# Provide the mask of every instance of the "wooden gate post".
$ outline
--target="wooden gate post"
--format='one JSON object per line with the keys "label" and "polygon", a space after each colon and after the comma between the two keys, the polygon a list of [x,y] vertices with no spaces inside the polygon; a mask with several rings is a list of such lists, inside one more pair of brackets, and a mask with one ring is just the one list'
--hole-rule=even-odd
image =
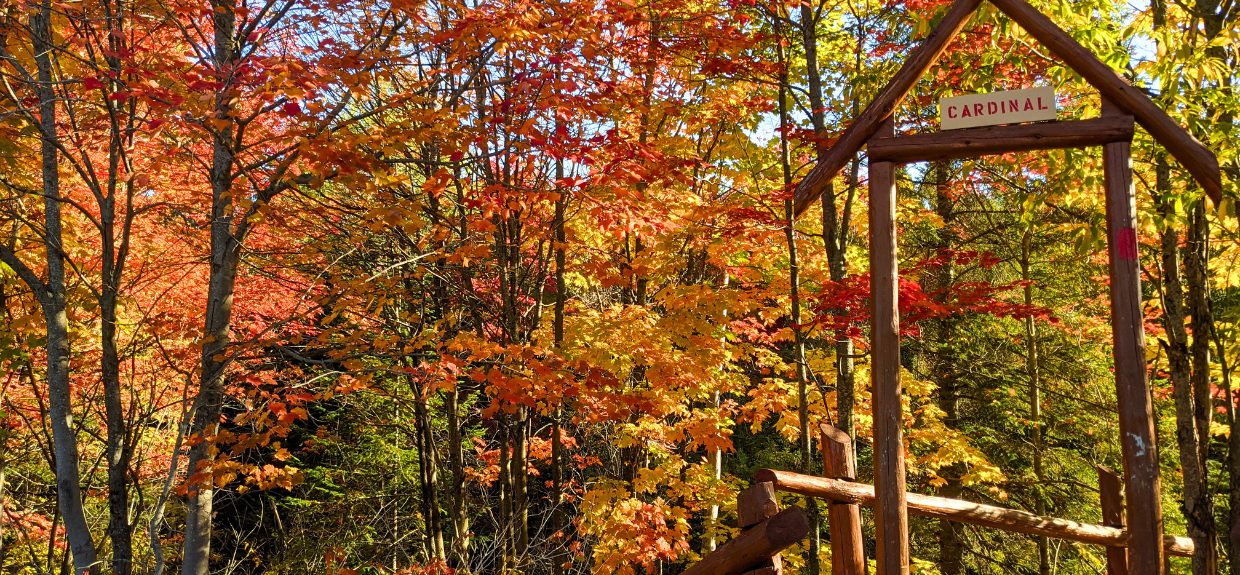
{"label": "wooden gate post", "polygon": [[[738,529],[747,530],[767,519],[776,515],[779,511],[773,483],[769,482],[758,482],[739,493],[737,499]],[[783,575],[781,554],[775,554],[769,561],[751,571],[747,571],[744,575]]]}
{"label": "wooden gate post", "polygon": [[[832,575],[864,575],[865,567],[865,560],[860,517],[860,505],[828,500],[828,513],[830,540],[832,556]],[[824,423],[820,425],[824,462],[824,476],[828,478],[852,481],[856,480],[856,467],[851,438],[841,430]]]}
{"label": "wooden gate post", "polygon": [[[1131,142],[1115,142],[1104,146],[1103,154],[1109,254],[1113,345],[1122,452],[1124,460],[1130,541],[1128,557],[1130,571],[1135,575],[1161,575],[1164,567],[1163,522],[1152,403],[1147,377],[1139,256],[1136,227],[1136,211],[1131,162]],[[1121,116],[1125,113],[1104,99],[1102,116]]]}
{"label": "wooden gate post", "polygon": [[[1123,500],[1123,485],[1119,476],[1106,466],[1098,465],[1099,486],[1102,517],[1101,525],[1123,529],[1124,525]],[[1126,548],[1116,547],[1106,547],[1107,575],[1128,575]]]}
{"label": "wooden gate post", "polygon": [[[909,549],[904,456],[902,436],[902,415],[900,369],[900,347],[898,305],[898,279],[895,163],[870,161],[868,169],[869,178],[870,267],[871,273],[871,378],[873,405],[876,504],[875,517],[877,536],[877,575],[905,575],[909,568]],[[894,123],[888,118],[871,139],[894,137]]]}

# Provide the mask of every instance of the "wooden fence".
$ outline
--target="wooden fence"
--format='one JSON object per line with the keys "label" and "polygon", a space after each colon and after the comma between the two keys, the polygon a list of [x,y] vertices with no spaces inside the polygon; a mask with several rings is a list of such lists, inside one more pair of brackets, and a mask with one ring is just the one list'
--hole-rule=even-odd
{"label": "wooden fence", "polygon": [[[803,539],[808,532],[808,523],[803,512],[795,507],[779,512],[774,492],[783,491],[826,500],[833,575],[863,575],[866,571],[859,507],[874,507],[876,500],[874,486],[856,482],[856,467],[850,438],[840,430],[824,424],[821,430],[824,461],[824,478],[764,468],[755,473],[755,485],[738,495],[737,515],[742,533],[687,570],[683,575],[782,575],[781,551]],[[1128,575],[1127,552],[1130,536],[1124,528],[1122,482],[1116,473],[1100,465],[1098,472],[1103,525],[1089,524],[957,499],[906,493],[909,514],[1107,547],[1107,575]],[[1190,538],[1163,535],[1163,547],[1166,555],[1191,556],[1195,549]]]}

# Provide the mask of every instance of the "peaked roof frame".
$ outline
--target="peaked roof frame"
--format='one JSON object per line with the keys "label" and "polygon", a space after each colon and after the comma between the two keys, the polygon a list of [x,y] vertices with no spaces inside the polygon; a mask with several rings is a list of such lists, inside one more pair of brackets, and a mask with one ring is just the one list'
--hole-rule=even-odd
{"label": "peaked roof frame", "polygon": [[[1194,178],[1216,205],[1220,202],[1222,193],[1221,174],[1216,155],[1176,122],[1150,99],[1044,15],[1023,0],[990,0],[992,4],[1019,25],[1095,88],[1103,97],[1134,117]],[[983,0],[957,0],[940,23],[911,55],[880,93],[854,121],[796,188],[794,196],[794,213],[798,216],[823,194],[827,185],[893,114],[915,84],[942,54],[951,40],[956,37]]]}

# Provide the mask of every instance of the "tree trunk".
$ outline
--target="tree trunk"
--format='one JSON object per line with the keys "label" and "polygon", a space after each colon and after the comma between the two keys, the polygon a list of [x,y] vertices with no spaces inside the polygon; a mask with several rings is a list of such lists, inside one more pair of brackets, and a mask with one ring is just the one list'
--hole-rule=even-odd
{"label": "tree trunk", "polygon": [[224,396],[225,371],[228,361],[232,300],[239,257],[239,247],[232,238],[229,221],[222,207],[216,211],[212,227],[212,252],[213,256],[208,294],[207,318],[202,356],[202,376],[199,393],[202,397],[190,431],[197,439],[189,450],[188,467],[191,473],[186,514],[186,537],[184,545],[182,575],[208,575],[212,528],[214,479],[209,450],[220,421]]}
{"label": "tree trunk", "polygon": [[[801,319],[798,257],[795,239],[793,204],[790,196],[785,202],[786,221],[785,230],[789,259],[790,305],[790,319],[794,336],[794,358],[799,400],[798,412],[800,431],[798,446],[800,457],[800,468],[803,473],[811,474],[813,461],[811,432],[809,422],[808,404],[809,400],[808,378],[806,368],[804,337],[800,327]],[[781,157],[784,193],[790,193],[792,182],[788,141],[790,126],[787,107],[788,89],[785,55],[781,46],[779,53],[781,66],[779,96],[779,107],[781,134]],[[817,506],[814,499],[808,497],[805,504],[810,523],[810,537],[806,560],[807,574],[816,575],[820,572],[819,555],[819,538]]]}
{"label": "tree trunk", "polygon": [[[837,199],[833,182],[829,184],[821,198],[823,242],[827,257],[831,280],[838,282],[844,278],[846,271],[845,259],[852,199],[855,195],[859,163],[854,159],[843,214],[838,214]],[[821,77],[817,57],[817,22],[810,2],[801,3],[799,15],[806,61],[806,73],[811,114],[811,122],[818,138],[825,137],[825,108],[822,96]],[[855,384],[852,340],[846,337],[836,341],[836,396],[839,428],[851,437],[854,435],[852,413],[855,397]],[[815,142],[816,154],[820,161],[828,149],[820,140]],[[854,99],[854,116],[858,102]]]}
{"label": "tree trunk", "polygon": [[[1041,417],[1041,392],[1038,360],[1039,356],[1036,320],[1031,316],[1025,319],[1027,360],[1026,364],[1029,383],[1030,418],[1032,429],[1033,457],[1033,466],[1036,483],[1035,490],[1035,512],[1041,516],[1047,516],[1046,499],[1043,487],[1045,479],[1043,467],[1043,439]],[[1023,236],[1021,264],[1022,278],[1025,283],[1024,290],[1024,305],[1031,307],[1033,303],[1031,276],[1031,247],[1033,226],[1029,225]],[[1037,540],[1039,563],[1039,575],[1050,575],[1050,550],[1048,538],[1044,535],[1038,535]]]}
{"label": "tree trunk", "polygon": [[[719,516],[720,506],[711,504],[703,549],[703,555],[716,550],[718,545]],[[717,448],[709,451],[707,461],[711,468],[713,477],[717,480],[721,478],[722,470],[722,450]],[[717,390],[712,393],[712,406],[717,410],[720,406],[721,394]]]}
{"label": "tree trunk", "polygon": [[[104,395],[107,441],[106,450],[109,518],[108,534],[112,544],[112,572],[116,575],[129,575],[132,571],[132,528],[129,515],[128,474],[132,453],[122,398],[122,387],[120,375],[120,356],[117,335],[117,305],[125,256],[123,244],[119,258],[116,253],[113,194],[102,197],[100,216],[102,227],[101,249],[102,285],[99,299],[101,328],[101,379]],[[114,163],[118,152],[114,144],[111,156]],[[116,166],[112,165],[112,181],[116,176]]]}
{"label": "tree trunk", "polygon": [[[823,229],[831,280],[838,282],[843,280],[847,272],[846,259],[850,234],[852,207],[859,187],[860,159],[854,154],[847,183],[847,191],[840,216],[835,218],[835,195],[833,185],[829,186],[828,193],[823,195],[824,225]],[[837,404],[839,428],[853,439],[852,445],[855,452],[857,445],[852,414],[855,403],[855,380],[853,342],[850,338],[844,337],[836,342],[837,372]],[[861,74],[863,64],[862,49],[863,43],[858,42],[854,57],[854,73]],[[855,93],[851,102],[851,117],[856,118],[860,113],[860,101]],[[856,37],[862,37],[864,33],[860,19],[857,23]]]}
{"label": "tree trunk", "polygon": [[54,66],[51,56],[58,49],[53,44],[51,0],[42,0],[30,19],[38,82],[34,88],[38,101],[40,119],[41,147],[47,279],[39,298],[46,324],[47,381],[54,454],[57,497],[65,528],[65,536],[72,554],[74,573],[99,572],[94,544],[84,513],[80,488],[79,454],[74,431],[70,374],[71,348],[66,307],[65,256],[62,247],[61,209],[62,201],[58,168],[58,134]]}
{"label": "tree trunk", "polygon": [[461,393],[459,387],[462,383],[458,381],[457,388],[446,394],[449,403],[448,412],[448,455],[452,473],[452,496],[451,500],[453,533],[452,555],[454,559],[454,568],[468,574],[469,560],[469,520],[464,499],[464,483],[463,444],[459,416]]}
{"label": "tree trunk", "polygon": [[[190,431],[198,438],[189,451],[188,464],[191,476],[186,513],[186,528],[183,552],[182,575],[209,575],[214,484],[209,448],[220,421],[224,396],[225,370],[228,364],[232,306],[241,246],[233,231],[231,187],[233,179],[233,140],[234,128],[231,124],[215,132],[212,142],[212,161],[209,176],[212,194],[210,271],[201,361],[200,402]],[[212,20],[215,52],[214,65],[216,70],[230,70],[237,60],[234,39],[236,32],[234,2],[230,0],[212,0]],[[227,118],[231,107],[231,89],[227,85],[217,92],[215,107],[217,117]]]}
{"label": "tree trunk", "polygon": [[[964,571],[963,557],[964,553],[964,543],[961,535],[962,525],[942,518],[939,522],[939,569],[942,575],[962,575]],[[959,397],[954,379],[949,374],[947,378],[940,379],[939,406],[944,412],[944,424],[950,427],[955,425],[958,418]],[[963,491],[959,477],[961,470],[958,463],[946,468],[946,484],[939,489],[939,496],[959,499]]]}
{"label": "tree trunk", "polygon": [[[117,289],[119,281],[110,281],[111,257],[105,253],[105,286],[100,308],[102,329],[101,370],[107,425],[107,443],[106,447],[109,519],[108,533],[112,543],[112,572],[116,575],[129,575],[132,571],[132,528],[129,516],[128,473],[132,451],[129,447],[125,414],[122,402],[119,359],[116,330],[117,322]],[[105,250],[110,243],[105,239]]]}
{"label": "tree trunk", "polygon": [[529,426],[529,418],[525,407],[518,407],[516,428],[513,434],[513,455],[511,464],[513,471],[514,547],[517,568],[523,571],[527,569],[529,540],[528,521],[527,461],[528,457],[528,448],[527,437]]}
{"label": "tree trunk", "polygon": [[[960,396],[955,366],[950,355],[949,346],[955,335],[955,321],[949,317],[934,322],[931,363],[935,381],[938,387],[938,400],[940,409],[944,412],[943,425],[950,429],[958,429]],[[936,251],[955,247],[957,239],[951,231],[955,216],[954,205],[948,191],[950,164],[940,161],[932,164],[935,179],[934,200],[936,214],[942,219],[943,225],[937,241],[933,246]],[[939,566],[943,575],[961,575],[963,571],[964,543],[962,539],[960,525],[946,520],[939,520]],[[962,492],[960,477],[965,471],[957,462],[945,468],[945,484],[939,491],[943,497],[959,498]],[[954,284],[955,278],[954,266],[950,262],[940,268],[933,280],[937,288],[947,288]]]}
{"label": "tree trunk", "polygon": [[[6,501],[6,476],[8,459],[7,440],[5,441],[0,441],[0,514],[7,514]],[[0,565],[6,565],[9,549],[5,544],[3,524],[0,522]]]}
{"label": "tree trunk", "polygon": [[1193,205],[1190,219],[1184,264],[1188,288],[1188,302],[1193,336],[1190,350],[1192,357],[1192,385],[1195,403],[1195,416],[1199,433],[1198,454],[1204,466],[1207,461],[1210,443],[1209,425],[1212,421],[1213,407],[1211,391],[1210,362],[1210,348],[1213,337],[1214,325],[1210,304],[1208,260],[1209,256],[1209,228],[1205,213],[1205,198]]}
{"label": "tree trunk", "polygon": [[552,494],[553,512],[551,556],[553,575],[563,575],[567,556],[562,551],[565,547],[567,536],[566,514],[563,507],[564,501],[563,495],[564,483],[563,467],[564,461],[561,422],[562,412],[558,411],[554,415],[552,427],[552,474],[553,490]]}
{"label": "tree trunk", "polygon": [[1231,383],[1230,370],[1222,340],[1216,337],[1216,345],[1223,374],[1223,381],[1227,394],[1229,428],[1230,432],[1228,440],[1228,457],[1227,461],[1229,477],[1229,502],[1230,516],[1227,524],[1229,528],[1227,542],[1230,573],[1240,573],[1240,417],[1237,418],[1236,399],[1231,392]]}
{"label": "tree trunk", "polygon": [[1179,239],[1174,223],[1174,206],[1169,194],[1169,171],[1165,156],[1160,156],[1157,168],[1157,184],[1159,192],[1159,210],[1169,223],[1161,232],[1161,252],[1163,311],[1163,325],[1167,340],[1168,362],[1176,409],[1176,435],[1184,483],[1184,499],[1183,510],[1188,526],[1188,533],[1199,551],[1194,557],[1193,564],[1194,575],[1206,574],[1211,537],[1202,527],[1203,520],[1212,524],[1202,460],[1199,456],[1199,430],[1195,406],[1196,401],[1191,384],[1191,362],[1185,325],[1184,292],[1180,276]]}
{"label": "tree trunk", "polygon": [[[720,507],[716,505],[710,505],[709,526],[707,530],[704,548],[704,554],[716,550],[719,524],[719,515]],[[716,448],[708,453],[708,462],[711,466],[713,477],[717,481],[722,479],[722,449]],[[712,394],[712,405],[717,411],[721,406],[721,393],[716,389]],[[729,283],[729,273],[725,270],[723,274],[722,287],[726,289]],[[722,314],[726,321],[728,312],[725,308]],[[721,370],[726,366],[720,366]],[[686,470],[682,469],[682,474]]]}
{"label": "tree trunk", "polygon": [[419,479],[421,484],[423,516],[426,528],[427,548],[429,555],[428,560],[445,559],[442,524],[440,517],[438,490],[438,465],[427,402],[420,399],[415,403],[415,421],[419,466]]}
{"label": "tree trunk", "polygon": [[[563,575],[567,555],[560,551],[565,548],[567,526],[563,495],[564,483],[563,471],[564,461],[564,450],[561,427],[562,407],[557,407],[553,415],[552,436],[552,475],[553,487],[552,500],[553,504],[552,529],[554,536],[552,547],[552,561],[553,575]],[[564,338],[564,311],[567,298],[565,277],[566,255],[566,244],[565,222],[567,199],[567,193],[561,189],[555,203],[554,238],[556,297],[554,305],[553,328],[554,345],[558,351],[562,346]],[[557,184],[564,179],[563,159],[556,159],[556,176]],[[557,114],[557,131],[560,126],[559,118]]]}
{"label": "tree trunk", "polygon": [[498,419],[499,431],[499,460],[500,510],[497,537],[499,541],[501,554],[500,573],[506,573],[512,565],[512,526],[513,520],[511,492],[512,493],[510,450],[510,436],[507,415],[501,412]]}
{"label": "tree trunk", "polygon": [[[964,551],[964,543],[961,536],[962,525],[942,518],[939,522],[939,569],[942,575],[962,575],[964,571],[963,559]],[[959,411],[959,397],[955,377],[948,371],[944,370],[946,362],[936,359],[936,376],[939,386],[939,407],[944,413],[943,424],[951,429],[958,425]],[[939,489],[939,496],[957,499],[962,495],[962,488],[959,476],[963,471],[958,463],[945,468],[945,485]],[[940,326],[940,335],[949,333],[947,326]]]}
{"label": "tree trunk", "polygon": [[[118,246],[116,223],[116,200],[118,187],[123,187],[128,206],[132,206],[134,187],[132,180],[121,182],[121,168],[125,146],[132,143],[134,120],[131,115],[125,115],[122,101],[110,99],[105,103],[112,121],[109,125],[108,174],[106,190],[91,184],[100,207],[101,241],[101,290],[99,294],[101,329],[101,379],[104,395],[107,441],[106,449],[109,517],[108,533],[112,544],[112,572],[116,575],[129,575],[132,571],[132,530],[129,514],[128,476],[135,442],[131,436],[123,406],[120,367],[121,361],[117,336],[117,306],[126,259],[134,214],[132,208],[127,209],[122,221]],[[123,31],[127,13],[121,4],[105,1],[100,4],[105,10],[107,28],[111,31],[106,40],[112,54],[122,53],[126,49]],[[118,57],[109,54],[105,58],[113,79],[112,93],[123,92],[125,87],[118,80],[126,74],[124,65]]]}
{"label": "tree trunk", "polygon": [[[827,250],[829,270],[832,281],[838,282],[843,280],[846,274],[846,250],[849,239],[849,232],[852,204],[857,192],[859,173],[859,161],[854,158],[849,176],[848,187],[843,214],[838,220],[835,216],[833,184],[828,186],[828,193],[824,194],[822,207],[824,216],[823,229],[824,240]],[[855,403],[855,376],[853,342],[851,338],[845,336],[836,340],[836,387],[838,422],[838,428],[855,440],[853,418],[853,410]],[[829,203],[827,197],[832,196]]]}
{"label": "tree trunk", "polygon": [[1211,374],[1210,348],[1213,337],[1214,323],[1210,304],[1208,259],[1209,255],[1209,226],[1205,211],[1205,201],[1203,197],[1193,206],[1188,229],[1187,248],[1184,263],[1187,287],[1188,303],[1193,337],[1190,350],[1192,358],[1191,386],[1194,397],[1194,415],[1197,431],[1197,448],[1194,452],[1199,459],[1202,476],[1198,504],[1187,519],[1190,525],[1190,537],[1193,524],[1198,529],[1201,540],[1193,560],[1194,575],[1212,574],[1217,571],[1217,558],[1214,551],[1215,533],[1212,496],[1208,484],[1208,458],[1211,439],[1210,428],[1214,411]]}

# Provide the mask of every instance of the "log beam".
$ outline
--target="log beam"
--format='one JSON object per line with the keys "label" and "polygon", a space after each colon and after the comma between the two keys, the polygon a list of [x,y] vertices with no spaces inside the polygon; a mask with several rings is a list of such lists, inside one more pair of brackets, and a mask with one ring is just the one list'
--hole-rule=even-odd
{"label": "log beam", "polygon": [[1221,174],[1216,155],[1177,123],[1140,90],[1132,86],[1121,76],[1042,13],[1023,0],[990,0],[996,7],[1057,56],[1100,92],[1102,96],[1136,119],[1194,178],[1216,205],[1221,201]]}
{"label": "log beam", "polygon": [[891,118],[896,108],[926,71],[938,58],[980,5],[982,0],[955,0],[954,4],[940,22],[913,53],[883,90],[849,126],[813,169],[796,188],[794,198],[794,214],[799,215],[823,194],[828,184],[843,167],[865,144],[884,122]]}
{"label": "log beam", "polygon": [[1022,125],[990,126],[897,137],[870,139],[867,152],[871,162],[884,161],[902,164],[914,162],[944,160],[1027,151],[1099,146],[1115,142],[1131,142],[1134,132],[1134,120],[1132,116],[1119,116],[1077,121],[1062,121]]}

